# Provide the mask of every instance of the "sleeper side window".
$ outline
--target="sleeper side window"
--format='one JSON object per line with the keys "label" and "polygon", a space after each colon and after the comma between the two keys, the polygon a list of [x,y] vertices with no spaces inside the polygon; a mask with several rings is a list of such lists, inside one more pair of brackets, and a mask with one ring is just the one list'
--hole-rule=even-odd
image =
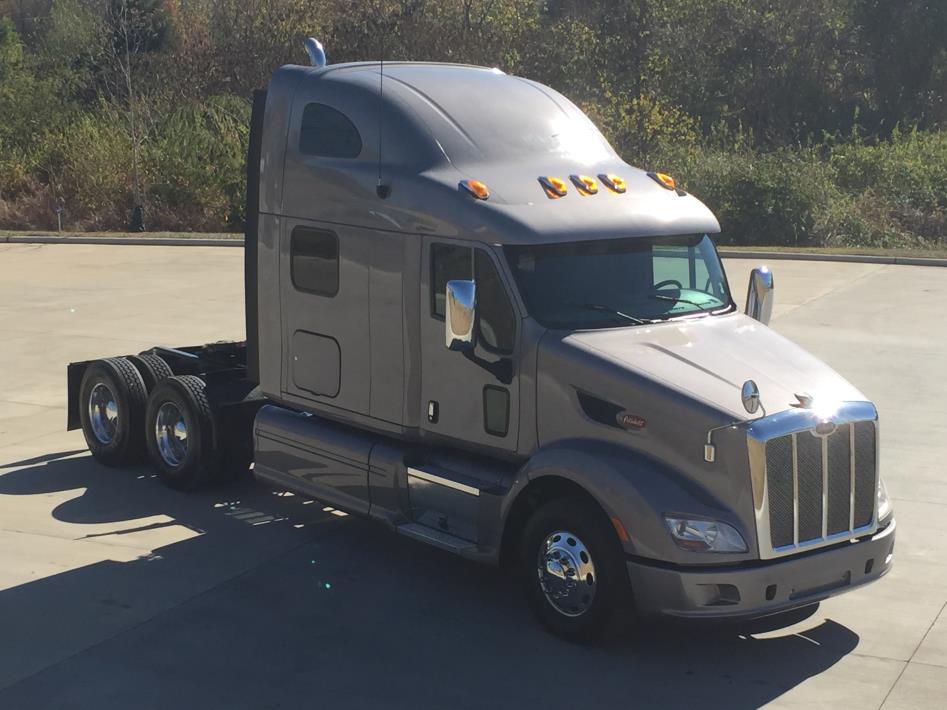
{"label": "sleeper side window", "polygon": [[432,315],[437,318],[443,318],[445,314],[446,285],[448,281],[475,279],[477,284],[477,307],[480,341],[489,349],[502,353],[512,353],[515,333],[515,316],[505,288],[491,259],[485,251],[462,246],[445,244],[433,244],[431,248],[432,287],[431,300]]}
{"label": "sleeper side window", "polygon": [[337,110],[324,104],[310,103],[304,108],[300,130],[299,149],[302,154],[334,158],[357,158],[362,149],[362,140],[358,131],[352,122],[343,114]]}
{"label": "sleeper side window", "polygon": [[291,234],[291,280],[297,290],[325,296],[336,296],[339,288],[339,243],[337,235],[332,232],[303,227],[296,227]]}

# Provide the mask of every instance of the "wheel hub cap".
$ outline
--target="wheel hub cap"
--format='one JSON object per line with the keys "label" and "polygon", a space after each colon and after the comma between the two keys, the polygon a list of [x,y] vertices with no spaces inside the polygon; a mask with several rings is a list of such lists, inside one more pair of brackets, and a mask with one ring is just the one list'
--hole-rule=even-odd
{"label": "wheel hub cap", "polygon": [[177,467],[184,461],[187,452],[188,438],[187,426],[182,413],[176,405],[170,402],[166,402],[159,408],[156,420],[155,433],[158,451],[162,459],[168,466]]}
{"label": "wheel hub cap", "polygon": [[95,385],[90,393],[88,406],[90,424],[94,435],[99,442],[106,445],[110,444],[114,440],[118,422],[118,407],[113,394],[107,385],[101,382]]}
{"label": "wheel hub cap", "polygon": [[591,604],[596,592],[597,578],[593,561],[587,548],[577,536],[567,531],[556,531],[549,535],[542,544],[539,551],[537,569],[540,585],[547,600],[558,611],[564,615],[572,617],[579,616],[587,611]]}

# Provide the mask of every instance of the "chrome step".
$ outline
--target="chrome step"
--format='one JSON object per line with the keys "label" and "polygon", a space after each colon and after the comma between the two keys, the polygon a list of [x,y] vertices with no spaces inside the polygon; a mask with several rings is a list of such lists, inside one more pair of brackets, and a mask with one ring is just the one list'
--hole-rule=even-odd
{"label": "chrome step", "polygon": [[462,554],[474,552],[478,548],[475,543],[417,523],[408,523],[400,525],[396,528],[399,533],[408,537],[456,554]]}

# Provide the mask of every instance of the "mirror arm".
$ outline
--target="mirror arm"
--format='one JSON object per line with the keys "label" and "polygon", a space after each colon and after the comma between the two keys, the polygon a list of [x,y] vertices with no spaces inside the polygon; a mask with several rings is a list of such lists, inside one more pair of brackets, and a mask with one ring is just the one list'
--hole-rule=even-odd
{"label": "mirror arm", "polygon": [[713,441],[713,434],[718,431],[730,428],[735,428],[759,419],[766,418],[766,411],[764,406],[760,403],[761,416],[757,417],[752,417],[735,421],[709,429],[707,432],[706,440],[704,446],[704,460],[708,463],[715,463],[716,459],[716,447]]}
{"label": "mirror arm", "polygon": [[464,357],[474,364],[480,367],[495,377],[501,384],[510,385],[513,379],[513,362],[511,358],[501,358],[492,362],[480,357],[472,350],[465,350],[463,353]]}

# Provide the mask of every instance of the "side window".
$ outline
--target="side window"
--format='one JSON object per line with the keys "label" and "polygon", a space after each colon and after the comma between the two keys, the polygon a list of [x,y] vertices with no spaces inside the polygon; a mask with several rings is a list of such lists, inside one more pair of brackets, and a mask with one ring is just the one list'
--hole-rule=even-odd
{"label": "side window", "polygon": [[509,353],[513,350],[515,330],[515,316],[503,284],[491,259],[485,251],[477,248],[475,262],[475,277],[477,284],[477,304],[479,323],[479,334],[482,340],[488,347],[501,353]]}
{"label": "side window", "polygon": [[331,232],[303,227],[297,227],[292,231],[290,256],[291,262],[291,279],[294,287],[298,290],[325,296],[335,296],[339,288],[339,243],[337,235]]}
{"label": "side window", "polygon": [[472,250],[468,247],[444,244],[433,244],[431,248],[432,288],[432,315],[441,318],[445,316],[446,306],[445,302],[446,285],[449,280],[468,280],[473,278]]}
{"label": "side window", "polygon": [[356,158],[362,150],[362,140],[358,131],[352,122],[341,112],[324,104],[310,103],[304,108],[300,132],[299,149],[302,154],[336,158]]}

